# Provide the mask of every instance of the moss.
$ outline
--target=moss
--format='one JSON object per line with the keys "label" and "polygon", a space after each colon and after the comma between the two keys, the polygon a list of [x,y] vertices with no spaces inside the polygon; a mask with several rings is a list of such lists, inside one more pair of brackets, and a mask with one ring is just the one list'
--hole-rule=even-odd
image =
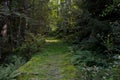
{"label": "moss", "polygon": [[47,39],[46,42],[47,42],[45,47],[42,50],[42,54],[41,52],[33,56],[30,61],[28,61],[25,65],[20,68],[19,67],[19,72],[23,73],[21,74],[22,75],[18,77],[18,80],[33,80],[31,79],[36,80],[71,80],[75,79],[76,74],[76,70],[72,64],[71,65],[70,60],[71,56],[69,52],[68,45],[59,40]]}

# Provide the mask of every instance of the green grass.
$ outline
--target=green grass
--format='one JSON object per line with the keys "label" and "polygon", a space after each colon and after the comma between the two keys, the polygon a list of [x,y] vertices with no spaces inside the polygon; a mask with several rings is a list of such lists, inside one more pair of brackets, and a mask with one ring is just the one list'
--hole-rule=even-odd
{"label": "green grass", "polygon": [[71,63],[70,61],[71,57],[71,55],[68,48],[68,45],[59,40],[51,39],[47,39],[46,41],[46,45],[42,50],[42,52],[40,52],[32,57],[30,61],[29,61],[23,66],[18,70],[21,74],[18,78],[18,80],[77,80],[75,79],[76,75],[76,71],[77,71]]}

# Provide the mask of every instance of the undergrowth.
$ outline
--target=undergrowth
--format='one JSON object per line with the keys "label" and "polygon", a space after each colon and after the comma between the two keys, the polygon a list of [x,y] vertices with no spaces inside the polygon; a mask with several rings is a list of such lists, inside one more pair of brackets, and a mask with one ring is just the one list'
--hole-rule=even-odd
{"label": "undergrowth", "polygon": [[40,52],[41,49],[45,42],[44,38],[42,37],[40,36],[42,35],[35,35],[31,33],[28,33],[26,37],[26,40],[25,41],[21,46],[14,50],[15,54],[19,55],[26,58],[28,61],[32,56],[33,55],[38,52]]}
{"label": "undergrowth", "polygon": [[25,60],[20,57],[14,56],[11,57],[13,57],[11,61],[10,62],[12,63],[1,65],[0,68],[0,80],[16,80],[16,78],[19,74],[20,76],[20,74],[17,70],[19,67],[23,65],[26,61],[23,61]]}
{"label": "undergrowth", "polygon": [[18,76],[22,73],[20,73],[16,70],[23,65],[27,61],[36,53],[41,51],[41,47],[44,45],[45,41],[46,40],[42,39],[44,38],[39,35],[36,36],[31,33],[30,33],[26,34],[26,35],[24,44],[23,42],[22,45],[18,47],[13,50],[13,54],[8,55],[4,60],[3,64],[0,65],[0,80],[18,80],[16,79],[17,77]]}
{"label": "undergrowth", "polygon": [[78,51],[74,52],[72,60],[72,62],[74,65],[78,70],[78,71],[77,75],[80,80],[119,80],[120,78],[120,55],[116,55],[112,57],[112,60],[99,55],[93,55],[95,54],[89,51],[85,51],[77,50]]}

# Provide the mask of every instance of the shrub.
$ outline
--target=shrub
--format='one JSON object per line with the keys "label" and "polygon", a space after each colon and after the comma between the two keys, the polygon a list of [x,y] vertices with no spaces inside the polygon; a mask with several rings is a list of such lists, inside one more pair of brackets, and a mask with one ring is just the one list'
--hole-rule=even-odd
{"label": "shrub", "polygon": [[120,59],[120,55],[115,55],[113,58],[115,59],[111,62],[107,62],[110,61],[109,59],[101,57],[102,56],[93,55],[95,54],[89,51],[83,51],[77,50],[79,51],[75,51],[77,52],[72,55],[74,55],[72,59],[72,62],[78,70],[77,77],[81,80],[119,80],[120,76],[119,77],[120,73],[120,68],[119,70],[120,66],[120,61],[119,63]]}
{"label": "shrub", "polygon": [[14,56],[13,57],[11,61],[12,62],[3,66],[0,66],[0,80],[17,80],[16,77],[21,74],[16,70],[26,62],[20,57]]}
{"label": "shrub", "polygon": [[80,50],[76,51],[76,52],[73,57],[72,60],[72,62],[75,66],[80,65],[82,64],[90,67],[93,66],[99,66],[106,67],[108,64],[106,58],[102,56],[98,55],[97,55],[93,52],[87,51],[83,51]]}
{"label": "shrub", "polygon": [[39,35],[35,36],[34,35],[30,33],[31,34],[28,34],[27,38],[26,36],[26,41],[19,47],[16,49],[15,48],[15,53],[16,53],[22,56],[27,58],[27,59],[31,58],[32,55],[40,51],[41,48],[45,42],[45,40],[40,36]]}
{"label": "shrub", "polygon": [[120,73],[120,68],[119,70],[120,65],[115,65],[113,66],[115,67],[111,66],[107,68],[99,67],[95,66],[89,67],[85,65],[79,65],[81,66],[77,67],[79,71],[77,75],[78,76],[80,80],[119,80],[120,78],[119,74],[120,75],[119,71]]}
{"label": "shrub", "polygon": [[113,44],[115,49],[115,53],[120,53],[120,46],[117,44],[120,44],[120,21],[118,20],[114,21],[116,22],[111,22],[111,26],[113,30],[112,39],[113,37]]}

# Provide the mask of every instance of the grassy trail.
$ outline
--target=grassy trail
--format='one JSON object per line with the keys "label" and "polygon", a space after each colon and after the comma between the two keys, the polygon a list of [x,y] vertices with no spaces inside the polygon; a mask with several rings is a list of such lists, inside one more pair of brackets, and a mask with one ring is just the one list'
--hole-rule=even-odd
{"label": "grassy trail", "polygon": [[39,53],[31,58],[31,60],[29,61],[23,66],[19,69],[19,71],[21,74],[21,76],[19,76],[18,80],[78,80],[76,79],[75,78],[76,74],[76,70],[73,65],[72,65],[70,61],[71,55],[68,48],[68,45],[63,43],[62,41],[50,39],[45,41],[48,43],[46,43],[46,47],[41,50],[43,51]]}

